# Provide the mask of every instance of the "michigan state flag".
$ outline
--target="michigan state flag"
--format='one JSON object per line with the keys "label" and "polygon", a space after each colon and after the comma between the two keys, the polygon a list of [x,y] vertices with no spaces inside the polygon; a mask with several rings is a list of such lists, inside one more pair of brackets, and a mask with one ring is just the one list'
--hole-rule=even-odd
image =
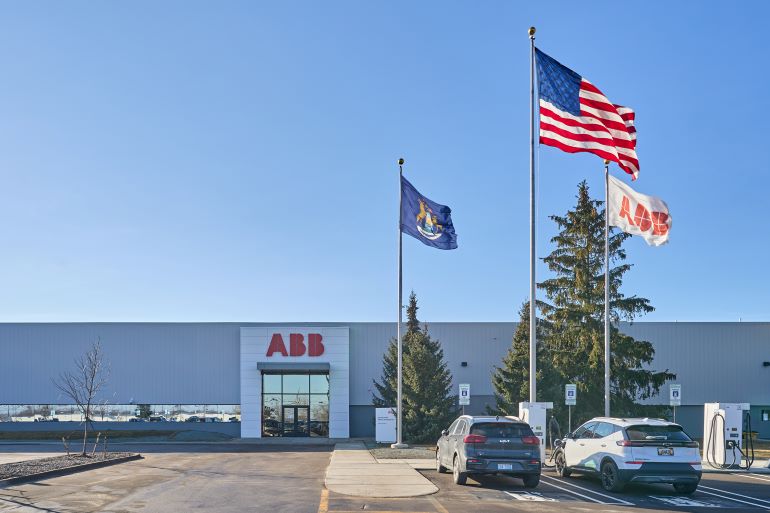
{"label": "michigan state flag", "polygon": [[401,231],[414,237],[429,246],[444,250],[457,249],[457,239],[451,218],[451,208],[434,202],[419,193],[410,182],[401,176]]}

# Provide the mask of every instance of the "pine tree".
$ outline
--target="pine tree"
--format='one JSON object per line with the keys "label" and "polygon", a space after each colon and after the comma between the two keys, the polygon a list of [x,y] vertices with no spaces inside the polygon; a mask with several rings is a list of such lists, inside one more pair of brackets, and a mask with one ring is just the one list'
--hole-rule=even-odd
{"label": "pine tree", "polygon": [[[495,399],[495,408],[487,407],[488,413],[498,415],[518,415],[519,402],[529,401],[529,302],[525,302],[522,306],[519,313],[520,320],[514,333],[512,344],[502,362],[502,367],[496,367],[492,377]],[[537,329],[537,379],[539,396],[550,397],[543,389],[551,389],[552,373],[549,358],[545,351],[545,346],[543,342],[545,331],[543,321],[538,318]]]}
{"label": "pine tree", "polygon": [[[539,284],[550,302],[538,302],[549,328],[545,343],[554,371],[561,383],[577,383],[581,415],[587,418],[603,414],[604,379],[604,210],[598,210],[603,202],[590,199],[588,185],[584,181],[578,185],[577,205],[564,216],[551,216],[561,231],[550,240],[557,246],[544,260],[555,276]],[[617,326],[620,320],[633,321],[635,317],[654,310],[648,299],[635,296],[626,296],[620,291],[623,275],[631,269],[631,265],[623,262],[627,257],[622,244],[631,235],[612,230],[609,241],[610,258],[611,372],[611,403],[613,415],[629,415],[641,409],[636,402],[654,396],[666,380],[674,379],[675,375],[667,371],[655,371],[644,368],[653,361],[654,350],[650,342],[636,340],[620,332]]]}
{"label": "pine tree", "polygon": [[[407,329],[403,337],[403,382],[402,387],[404,415],[403,421],[404,439],[410,442],[418,442],[434,441],[457,414],[456,397],[451,395],[452,377],[445,362],[440,342],[430,337],[427,325],[421,327],[417,317],[418,308],[416,295],[412,291],[407,309]],[[397,402],[397,341],[392,339],[383,358],[383,372],[380,383],[374,382],[378,394],[373,395],[374,406],[393,406]]]}

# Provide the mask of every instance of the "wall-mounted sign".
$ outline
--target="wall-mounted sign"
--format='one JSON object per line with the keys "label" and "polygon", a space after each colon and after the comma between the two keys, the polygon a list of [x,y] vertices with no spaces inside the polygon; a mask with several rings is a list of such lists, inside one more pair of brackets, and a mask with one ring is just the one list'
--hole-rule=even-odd
{"label": "wall-mounted sign", "polygon": [[284,356],[298,357],[307,354],[308,356],[315,357],[322,355],[325,349],[322,340],[322,335],[315,333],[311,333],[307,335],[307,345],[303,334],[295,333],[289,334],[289,348],[288,352],[281,333],[274,333],[271,338],[266,354],[267,357],[272,357],[275,353],[279,353]]}

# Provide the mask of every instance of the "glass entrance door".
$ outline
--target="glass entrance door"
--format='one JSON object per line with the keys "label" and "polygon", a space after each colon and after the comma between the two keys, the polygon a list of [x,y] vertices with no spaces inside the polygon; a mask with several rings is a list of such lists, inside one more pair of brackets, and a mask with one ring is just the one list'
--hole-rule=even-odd
{"label": "glass entrance door", "polygon": [[283,405],[283,436],[290,437],[303,437],[310,436],[309,429],[309,406],[289,406]]}

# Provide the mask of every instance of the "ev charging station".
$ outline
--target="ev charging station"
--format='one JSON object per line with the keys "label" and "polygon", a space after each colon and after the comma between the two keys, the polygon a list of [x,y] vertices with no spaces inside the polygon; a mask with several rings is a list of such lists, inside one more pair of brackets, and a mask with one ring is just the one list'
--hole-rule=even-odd
{"label": "ev charging station", "polygon": [[547,409],[553,409],[553,402],[519,402],[519,419],[529,424],[533,431],[534,435],[538,437],[540,441],[540,453],[541,461],[545,462],[545,448]]}
{"label": "ev charging station", "polygon": [[704,403],[704,430],[703,455],[704,459],[710,466],[718,468],[740,468],[742,457],[746,457],[749,468],[753,462],[753,444],[749,435],[750,454],[746,451],[743,445],[743,437],[744,417],[747,423],[747,429],[751,431],[750,403]]}

